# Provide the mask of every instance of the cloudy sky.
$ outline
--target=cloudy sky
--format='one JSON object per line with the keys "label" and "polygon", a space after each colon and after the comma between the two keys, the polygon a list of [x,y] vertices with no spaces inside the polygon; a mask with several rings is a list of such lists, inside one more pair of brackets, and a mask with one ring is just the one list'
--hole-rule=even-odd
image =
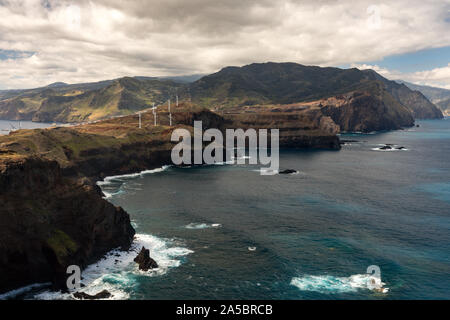
{"label": "cloudy sky", "polygon": [[229,65],[243,65],[254,62],[296,62],[309,65],[373,68],[389,78],[450,88],[450,0],[344,1],[254,0],[78,0],[0,0],[0,89],[37,87],[58,81],[71,83],[92,81],[137,75],[153,76],[210,73]]}

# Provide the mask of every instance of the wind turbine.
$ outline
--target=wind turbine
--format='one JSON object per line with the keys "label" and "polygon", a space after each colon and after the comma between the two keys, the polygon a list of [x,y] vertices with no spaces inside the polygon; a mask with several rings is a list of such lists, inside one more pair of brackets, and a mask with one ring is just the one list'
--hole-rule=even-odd
{"label": "wind turbine", "polygon": [[172,121],[171,106],[171,102],[169,98],[168,103],[169,119],[169,125],[172,126]]}
{"label": "wind turbine", "polygon": [[139,116],[139,129],[143,128],[142,127],[142,121],[141,112],[140,111],[138,112]]}
{"label": "wind turbine", "polygon": [[155,103],[153,103],[153,107],[152,110],[154,118],[154,126],[158,125],[157,124],[156,114],[156,110],[157,108],[155,107]]}

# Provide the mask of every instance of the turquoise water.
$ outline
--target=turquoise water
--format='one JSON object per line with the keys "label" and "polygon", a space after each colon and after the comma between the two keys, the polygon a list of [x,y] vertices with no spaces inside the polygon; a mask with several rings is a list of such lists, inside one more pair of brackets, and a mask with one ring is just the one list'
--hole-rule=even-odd
{"label": "turquoise water", "polygon": [[[151,254],[161,266],[160,270],[150,273],[139,272],[131,261],[135,254],[124,254],[117,258],[112,255],[83,273],[93,293],[105,287],[121,299],[450,299],[450,121],[450,120],[419,121],[420,127],[407,130],[367,135],[355,134],[342,137],[359,141],[346,144],[341,151],[281,151],[281,169],[295,169],[301,172],[295,175],[260,176],[255,165],[235,165],[182,168],[166,168],[132,176],[110,179],[101,186],[112,203],[124,207],[130,214],[138,234],[136,249],[143,245],[150,247]],[[369,265],[379,265],[384,288],[389,288],[385,294],[368,290],[366,270]],[[383,144],[403,145],[407,150],[385,151],[376,150]],[[61,298],[61,295],[44,292],[35,298]]]}

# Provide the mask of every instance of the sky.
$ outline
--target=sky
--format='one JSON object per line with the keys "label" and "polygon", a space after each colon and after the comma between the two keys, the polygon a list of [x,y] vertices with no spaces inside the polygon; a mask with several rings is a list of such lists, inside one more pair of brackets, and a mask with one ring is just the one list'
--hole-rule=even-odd
{"label": "sky", "polygon": [[127,76],[165,76],[213,73],[226,66],[240,66],[255,62],[295,62],[307,65],[371,68],[390,79],[400,79],[414,83],[450,88],[450,0],[420,0],[374,1],[318,0],[312,1],[290,0],[126,0],[0,0],[0,89],[33,88],[60,81],[68,83],[90,82]]}

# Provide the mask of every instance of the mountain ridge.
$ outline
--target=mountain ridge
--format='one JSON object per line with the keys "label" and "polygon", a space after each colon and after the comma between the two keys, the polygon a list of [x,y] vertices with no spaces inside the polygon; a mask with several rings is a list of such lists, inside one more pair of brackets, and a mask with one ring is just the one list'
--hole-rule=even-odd
{"label": "mountain ridge", "polygon": [[415,84],[401,80],[396,81],[402,83],[408,87],[412,90],[415,90],[420,92],[424,95],[433,103],[440,108],[445,115],[450,116],[450,90],[448,89],[430,86],[420,85]]}
{"label": "mountain ridge", "polygon": [[[161,104],[178,94],[180,100],[190,101],[212,110],[258,105],[304,103],[357,93],[373,96],[372,103],[382,107],[372,108],[364,102],[366,112],[360,108],[350,115],[348,106],[345,113],[355,120],[347,121],[346,129],[352,130],[360,126],[355,122],[358,115],[370,122],[371,116],[378,121],[385,120],[392,125],[374,124],[361,127],[395,129],[413,124],[406,114],[405,107],[410,111],[413,118],[443,118],[441,111],[435,106],[420,92],[411,90],[407,86],[387,79],[372,70],[346,69],[330,67],[307,66],[294,63],[269,63],[255,63],[241,67],[226,67],[215,73],[203,77],[193,82],[186,82],[154,77],[129,77],[84,84],[67,84],[58,83],[45,87],[17,92],[0,92],[0,119],[17,120],[27,120],[47,122],[83,122],[100,120],[120,115],[129,115],[149,108],[154,104]],[[372,112],[384,112],[388,117],[380,117]],[[397,117],[398,122],[389,117]],[[197,74],[188,79],[194,80]],[[356,123],[349,127],[348,123]],[[357,100],[352,100],[353,106]]]}

